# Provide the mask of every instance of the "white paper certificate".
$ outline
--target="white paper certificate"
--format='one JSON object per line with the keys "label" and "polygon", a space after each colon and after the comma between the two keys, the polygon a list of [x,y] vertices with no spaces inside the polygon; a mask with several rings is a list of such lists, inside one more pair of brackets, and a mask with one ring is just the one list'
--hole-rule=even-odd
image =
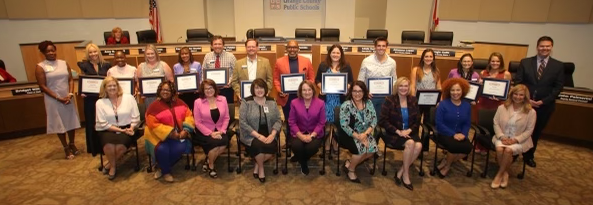
{"label": "white paper certificate", "polygon": [[99,94],[101,86],[103,79],[101,78],[82,78],[81,89],[81,91],[79,92],[86,94]]}
{"label": "white paper certificate", "polygon": [[305,75],[303,74],[282,74],[281,76],[281,80],[282,92],[285,93],[296,93],[298,90],[298,88],[301,83],[304,79]]}
{"label": "white paper certificate", "polygon": [[241,81],[241,98],[243,99],[247,97],[251,96],[251,90],[252,82],[250,81]]}
{"label": "white paper certificate", "polygon": [[374,95],[379,95],[383,96],[390,95],[392,90],[392,77],[386,77],[384,78],[369,78],[367,81],[368,88],[370,93]]}
{"label": "white paper certificate", "polygon": [[153,95],[157,94],[157,90],[159,85],[162,81],[162,78],[150,78],[142,79],[141,77],[140,82],[141,93],[144,95]]}
{"label": "white paper certificate", "polygon": [[482,94],[487,95],[498,97],[506,97],[509,82],[504,80],[494,80],[484,79],[483,84],[484,82]]}
{"label": "white paper certificate", "polygon": [[347,92],[347,73],[322,73],[322,91],[323,93],[334,94],[343,94]]}
{"label": "white paper certificate", "polygon": [[205,74],[206,75],[204,75],[206,79],[210,79],[214,81],[217,85],[225,85],[227,84],[228,74],[227,76],[228,70],[226,69],[208,69],[204,70]]}
{"label": "white paper certificate", "polygon": [[418,101],[418,105],[436,106],[439,101],[440,97],[440,92],[436,91],[437,92],[432,91],[430,92],[419,92],[417,93]]}
{"label": "white paper certificate", "polygon": [[470,88],[468,92],[464,97],[467,99],[474,101],[475,101],[477,97],[479,92],[480,86],[479,84],[470,83]]}
{"label": "white paper certificate", "polygon": [[186,75],[181,75],[175,76],[175,79],[178,91],[194,91],[198,89],[197,76],[196,74],[188,74]]}
{"label": "white paper certificate", "polygon": [[124,79],[118,79],[118,81],[120,85],[122,88],[124,94],[127,94],[134,95],[133,83],[132,79],[128,79],[122,80]]}

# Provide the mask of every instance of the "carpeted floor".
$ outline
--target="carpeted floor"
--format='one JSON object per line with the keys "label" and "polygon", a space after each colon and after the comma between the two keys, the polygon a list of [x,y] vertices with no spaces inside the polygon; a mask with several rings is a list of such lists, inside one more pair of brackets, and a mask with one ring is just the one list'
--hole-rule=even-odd
{"label": "carpeted floor", "polygon": [[[94,158],[85,153],[77,156],[74,160],[66,160],[56,135],[39,135],[10,140],[0,141],[0,204],[206,204],[432,204],[593,204],[593,174],[587,174],[587,170],[593,170],[593,152],[588,148],[541,139],[536,156],[537,168],[527,168],[525,179],[511,178],[508,188],[493,190],[488,186],[497,168],[492,155],[489,175],[486,179],[480,178],[485,157],[476,155],[476,169],[472,177],[465,177],[471,161],[456,163],[445,180],[428,174],[430,165],[433,161],[434,147],[431,143],[431,151],[425,154],[424,177],[418,176],[419,161],[415,162],[412,180],[415,190],[411,191],[396,185],[393,179],[394,169],[401,166],[401,151],[387,151],[387,176],[381,176],[382,158],[377,161],[378,167],[374,176],[370,175],[364,166],[359,166],[357,172],[363,184],[350,183],[344,174],[335,176],[336,165],[335,158],[327,161],[326,174],[320,177],[317,168],[311,168],[310,176],[303,176],[298,169],[298,164],[289,164],[289,174],[272,175],[273,161],[269,162],[266,170],[267,182],[262,184],[252,177],[252,163],[244,158],[243,164],[247,166],[241,174],[226,172],[226,157],[216,161],[219,179],[211,179],[202,171],[185,171],[185,158],[176,165],[173,171],[176,181],[172,184],[154,180],[145,170],[148,163],[141,140],[140,146],[141,172],[134,172],[135,160],[132,151],[125,156],[114,181],[110,181],[98,171],[99,157]],[[77,130],[77,147],[85,148],[84,129]],[[232,169],[237,165],[236,145],[232,145]],[[515,163],[512,167],[514,176],[521,170],[521,163]],[[314,157],[314,164],[321,164],[320,157]],[[348,158],[348,153],[343,150],[341,159]],[[204,160],[204,155],[200,152],[197,156],[198,160]]]}

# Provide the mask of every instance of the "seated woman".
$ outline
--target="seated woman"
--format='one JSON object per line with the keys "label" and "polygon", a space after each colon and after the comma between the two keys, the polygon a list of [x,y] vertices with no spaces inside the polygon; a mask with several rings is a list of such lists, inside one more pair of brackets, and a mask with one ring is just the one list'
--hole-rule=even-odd
{"label": "seated woman", "polygon": [[112,29],[112,31],[111,36],[108,38],[106,44],[109,45],[126,44],[130,44],[129,39],[125,36],[123,36],[123,32],[121,28],[120,27],[116,27]]}
{"label": "seated woman", "polygon": [[291,142],[291,148],[295,154],[294,158],[300,163],[301,171],[304,175],[309,175],[309,169],[307,163],[310,158],[317,153],[318,150],[322,143],[326,120],[325,103],[314,95],[318,92],[316,92],[315,85],[309,81],[303,81],[299,86],[297,94],[298,98],[293,100],[292,99],[288,123],[292,137]]}
{"label": "seated woman", "polygon": [[176,99],[177,93],[174,83],[168,81],[164,81],[157,87],[157,94],[158,98],[152,103],[149,106],[146,113],[146,125],[144,135],[155,148],[154,150],[156,161],[160,169],[155,172],[154,178],[159,179],[162,175],[166,182],[173,182],[174,178],[171,174],[171,169],[176,161],[181,158],[187,147],[184,141],[191,138],[189,133],[194,132],[194,120],[191,111],[184,102]]}
{"label": "seated woman", "polygon": [[217,177],[217,173],[214,167],[214,163],[217,157],[225,151],[229,139],[226,133],[230,119],[227,101],[225,97],[219,95],[219,91],[214,81],[210,79],[205,79],[200,86],[201,98],[196,99],[194,105],[194,117],[197,135],[193,141],[203,148],[204,152],[207,156],[206,163],[202,168],[204,172],[208,172],[210,177],[215,178]]}
{"label": "seated woman", "polygon": [[3,83],[16,82],[16,79],[10,74],[6,71],[6,69],[4,61],[0,60],[0,83]]}
{"label": "seated woman", "polygon": [[254,178],[258,178],[261,183],[265,182],[264,168],[263,163],[273,157],[278,151],[277,143],[278,143],[276,136],[280,131],[282,127],[282,121],[280,117],[280,112],[274,99],[266,96],[268,89],[266,82],[262,78],[257,78],[252,82],[251,91],[251,96],[241,100],[240,111],[240,138],[241,142],[248,146],[247,151],[250,156],[254,158],[256,162],[253,173]]}
{"label": "seated woman", "polygon": [[536,118],[536,111],[531,107],[528,88],[524,85],[520,84],[510,89],[509,97],[503,104],[499,106],[493,120],[495,136],[491,139],[496,148],[497,160],[500,167],[497,174],[491,184],[492,189],[500,187],[506,188],[508,184],[509,176],[508,170],[513,160],[512,156],[526,152],[533,147],[531,136],[535,126]]}
{"label": "seated woman", "polygon": [[409,167],[416,159],[422,150],[422,144],[418,135],[420,122],[419,108],[416,98],[410,95],[410,80],[406,77],[401,77],[397,79],[395,86],[396,92],[392,95],[387,97],[382,107],[380,116],[379,123],[386,131],[387,135],[383,136],[383,141],[390,146],[395,148],[404,149],[403,154],[403,165],[398,171],[396,175],[395,180],[398,185],[403,182],[404,187],[410,190],[414,190],[409,177]]}
{"label": "seated woman", "polygon": [[345,162],[343,168],[346,173],[347,171],[347,177],[351,182],[360,183],[360,182],[355,173],[356,166],[365,160],[372,157],[377,151],[377,143],[372,133],[377,124],[377,118],[373,104],[368,97],[369,92],[364,82],[360,81],[355,81],[349,89],[346,101],[340,106],[340,123],[341,127],[347,136],[340,136],[339,144],[349,150],[352,154],[352,159]]}
{"label": "seated woman", "polygon": [[[108,161],[103,170],[104,174],[109,174],[109,180],[114,180],[116,172],[116,165],[117,159],[121,158],[132,143],[130,136],[134,136],[134,129],[140,120],[140,116],[137,103],[132,95],[128,94],[123,94],[123,90],[116,79],[112,77],[106,77],[103,81],[100,90],[99,99],[96,103],[96,121],[95,128],[100,139],[102,150],[107,157]],[[97,148],[99,151],[101,148]]]}
{"label": "seated woman", "polygon": [[469,83],[465,80],[461,78],[452,78],[447,80],[443,84],[443,88],[442,93],[443,99],[437,106],[435,123],[439,135],[438,138],[438,142],[444,146],[449,153],[446,158],[441,161],[437,168],[436,172],[442,179],[446,176],[452,163],[461,159],[471,152],[472,146],[468,138],[471,121],[471,104],[462,98],[469,92]]}
{"label": "seated woman", "polygon": [[116,78],[135,78],[136,74],[136,67],[129,65],[126,60],[126,56],[124,52],[120,50],[119,50],[115,52],[114,56],[114,60],[115,66],[111,67],[107,72],[107,76],[112,76]]}

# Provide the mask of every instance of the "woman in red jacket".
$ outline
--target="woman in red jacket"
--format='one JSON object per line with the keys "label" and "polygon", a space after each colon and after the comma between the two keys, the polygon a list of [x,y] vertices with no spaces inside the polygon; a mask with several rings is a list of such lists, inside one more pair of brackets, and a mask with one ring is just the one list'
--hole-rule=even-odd
{"label": "woman in red jacket", "polygon": [[109,45],[126,44],[130,44],[129,39],[125,36],[123,36],[123,32],[121,28],[120,27],[116,27],[112,29],[112,32],[111,37],[108,38],[106,44]]}
{"label": "woman in red jacket", "polygon": [[5,66],[4,62],[1,59],[0,62],[0,83],[5,83],[16,82],[16,79],[7,72]]}

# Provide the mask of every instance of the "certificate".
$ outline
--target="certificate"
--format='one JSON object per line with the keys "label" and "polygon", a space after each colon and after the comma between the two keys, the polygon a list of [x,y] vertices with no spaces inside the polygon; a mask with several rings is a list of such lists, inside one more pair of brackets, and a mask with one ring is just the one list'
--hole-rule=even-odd
{"label": "certificate", "polygon": [[175,76],[175,83],[177,87],[177,91],[180,92],[193,92],[198,90],[198,77],[196,73],[190,73],[188,74],[180,74]]}
{"label": "certificate", "polygon": [[122,89],[124,94],[128,94],[132,95],[136,94],[134,92],[134,85],[135,87],[134,79],[132,78],[117,78],[119,84]]}
{"label": "certificate", "polygon": [[506,100],[510,86],[510,81],[508,80],[500,79],[488,78],[484,78],[483,81],[482,95],[488,97],[493,97],[497,98],[501,100]]}
{"label": "certificate", "polygon": [[210,79],[214,81],[218,86],[223,86],[228,84],[228,76],[229,76],[228,72],[228,68],[218,68],[214,69],[205,69],[203,70],[204,74],[204,79]]}
{"label": "certificate", "polygon": [[322,93],[331,94],[343,94],[347,93],[347,73],[322,73]]}
{"label": "certificate", "polygon": [[470,88],[468,92],[464,97],[465,98],[472,101],[476,101],[480,90],[481,86],[479,83],[473,82],[469,82]]}
{"label": "certificate", "polygon": [[372,96],[387,96],[392,94],[393,81],[392,77],[384,77],[380,78],[368,78],[367,80],[367,84],[369,92],[370,93],[374,95]]}
{"label": "certificate", "polygon": [[100,90],[102,82],[105,78],[102,76],[90,76],[80,75],[79,78],[79,91],[81,94],[98,96],[100,94]]}
{"label": "certificate", "polygon": [[438,90],[418,90],[416,94],[416,96],[418,100],[418,105],[429,106],[436,106],[440,100],[441,96],[441,92]]}
{"label": "certificate", "polygon": [[144,96],[154,96],[158,93],[157,92],[158,87],[163,80],[163,77],[147,77],[145,78],[139,78],[139,85],[140,93]]}
{"label": "certificate", "polygon": [[247,97],[251,96],[251,91],[252,81],[241,81],[241,99],[243,99]]}
{"label": "certificate", "polygon": [[301,82],[305,80],[305,74],[302,74],[298,73],[296,74],[281,74],[280,79],[281,77],[281,88],[283,93],[297,93],[299,85],[301,84]]}

